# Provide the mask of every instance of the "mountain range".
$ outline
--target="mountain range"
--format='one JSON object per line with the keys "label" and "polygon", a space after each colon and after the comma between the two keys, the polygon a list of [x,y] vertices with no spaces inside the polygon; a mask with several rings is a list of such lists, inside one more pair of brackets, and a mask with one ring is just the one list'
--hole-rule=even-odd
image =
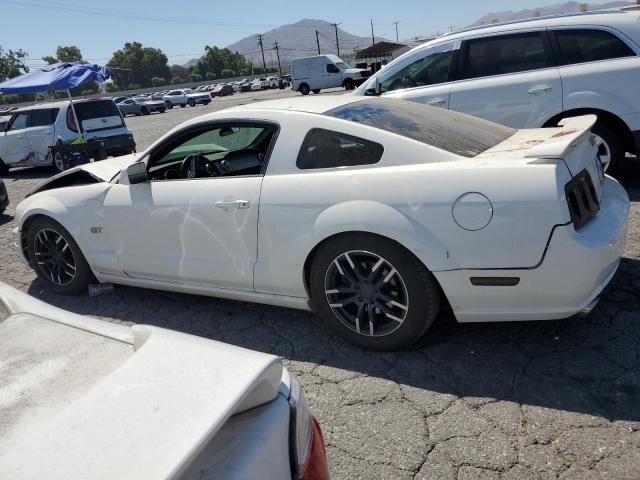
{"label": "mountain range", "polygon": [[[321,52],[336,54],[336,32],[334,24],[320,19],[304,19],[298,22],[276,28],[262,34],[262,41],[266,65],[277,65],[277,58],[274,46],[278,41],[280,60],[283,65],[289,63],[294,59],[318,54],[318,44]],[[569,1],[544,7],[537,7],[515,11],[502,11],[488,13],[474,22],[471,26],[518,20],[532,17],[570,13],[576,13],[584,10],[584,3]],[[354,35],[338,27],[337,31],[341,56],[347,59],[351,59],[355,51],[368,47],[372,44],[372,37]],[[256,65],[261,65],[262,57],[258,34],[254,34],[227,46],[233,52],[239,52]],[[635,3],[630,1],[614,1],[603,3],[586,3],[586,10],[597,10],[631,5]],[[198,59],[193,59],[185,64],[189,66],[197,63]],[[381,37],[375,37],[375,41],[389,41]],[[433,32],[424,32],[426,35]],[[316,30],[318,34],[316,39]]]}
{"label": "mountain range", "polygon": [[[538,16],[555,15],[569,13],[576,13],[583,11],[585,3],[573,1],[560,3],[544,7],[537,7],[515,11],[510,11],[492,12],[487,14],[479,19],[470,26],[472,26],[509,21],[515,21]],[[614,1],[603,3],[586,3],[586,9],[588,11],[622,7],[631,5],[635,3],[630,1]]]}

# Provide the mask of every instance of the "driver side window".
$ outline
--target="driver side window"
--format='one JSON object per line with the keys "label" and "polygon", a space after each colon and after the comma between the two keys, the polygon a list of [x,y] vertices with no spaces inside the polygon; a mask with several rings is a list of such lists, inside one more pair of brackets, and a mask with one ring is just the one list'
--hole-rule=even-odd
{"label": "driver side window", "polygon": [[240,125],[227,124],[200,128],[178,135],[157,151],[153,153],[149,161],[148,176],[151,181],[178,180],[218,177],[262,175],[269,150],[276,128],[270,125]]}
{"label": "driver side window", "polygon": [[381,93],[399,89],[433,85],[441,83],[447,82],[449,78],[449,73],[454,54],[453,50],[441,52],[436,52],[421,58],[411,63],[382,82],[381,87]]}

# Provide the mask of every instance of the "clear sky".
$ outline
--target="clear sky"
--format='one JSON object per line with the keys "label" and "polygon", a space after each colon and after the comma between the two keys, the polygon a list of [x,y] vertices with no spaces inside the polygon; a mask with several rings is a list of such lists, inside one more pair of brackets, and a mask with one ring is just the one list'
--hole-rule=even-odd
{"label": "clear sky", "polygon": [[395,26],[391,23],[398,21],[400,39],[447,31],[451,26],[460,27],[466,26],[490,11],[517,10],[558,3],[559,0],[452,0],[444,1],[414,0],[405,1],[375,0],[362,1],[336,0],[301,1],[261,0],[188,0],[184,1],[148,0],[0,0],[0,45],[5,49],[23,49],[30,54],[29,63],[34,66],[41,65],[41,56],[54,55],[57,45],[78,45],[86,59],[96,63],[106,63],[114,51],[122,47],[126,41],[137,41],[146,46],[161,48],[169,58],[169,63],[183,63],[202,54],[205,45],[226,46],[246,36],[306,18],[319,19],[342,23],[341,28],[356,35],[370,35],[370,19],[373,19],[375,34],[391,39],[395,39]]}

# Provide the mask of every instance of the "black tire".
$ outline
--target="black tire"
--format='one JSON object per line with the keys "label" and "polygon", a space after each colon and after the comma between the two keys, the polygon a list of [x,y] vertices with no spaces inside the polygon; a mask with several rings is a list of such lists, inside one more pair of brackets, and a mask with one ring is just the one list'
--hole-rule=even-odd
{"label": "black tire", "polygon": [[149,115],[150,113],[147,107],[142,107],[141,110],[142,115]]}
{"label": "black tire", "polygon": [[59,150],[55,149],[52,154],[52,165],[55,171],[58,173],[64,172],[68,167],[63,154]]}
{"label": "black tire", "polygon": [[353,90],[355,87],[353,80],[348,78],[344,81],[343,85],[346,90]]}
{"label": "black tire", "polygon": [[321,90],[322,89],[314,89],[311,91],[315,94],[319,94]]}
{"label": "black tire", "polygon": [[[324,321],[341,336],[351,343],[371,350],[391,351],[408,347],[420,339],[435,320],[440,304],[440,290],[434,277],[416,257],[390,240],[374,235],[357,233],[339,236],[319,248],[312,262],[310,279],[311,301],[315,310]],[[354,278],[353,271],[337,274],[335,265],[346,258],[345,252],[350,252],[356,259],[353,263],[366,278],[366,263],[360,262],[357,258],[371,258],[369,265],[371,277],[357,284],[347,280],[351,286],[345,287],[351,300],[344,305],[351,305],[357,312],[353,317],[370,314],[371,322],[365,318],[350,326],[339,316],[348,309],[341,303],[330,304],[329,295],[339,295],[330,282],[331,278],[343,279]],[[376,258],[385,260],[377,270],[372,265]],[[389,302],[396,293],[398,302],[397,307]],[[332,300],[337,303],[348,299],[336,296]],[[374,336],[370,335],[369,325],[374,325]],[[382,289],[393,289],[400,292],[386,293]],[[404,317],[399,321],[392,314]],[[380,302],[380,295],[387,296]]]}
{"label": "black tire", "polygon": [[191,107],[195,107],[196,105],[195,101],[193,99],[189,99],[188,102],[189,106]]}
{"label": "black tire", "polygon": [[0,158],[0,176],[5,176],[9,174],[9,168]]}
{"label": "black tire", "polygon": [[167,100],[166,102],[165,100],[165,105],[167,109],[172,109],[173,107],[173,105],[171,101]]}
{"label": "black tire", "polygon": [[166,112],[166,109],[164,108],[160,108],[159,111],[161,114]]}
{"label": "black tire", "polygon": [[625,158],[625,151],[624,142],[619,133],[605,121],[598,120],[592,129],[592,133],[598,136],[603,142],[598,151],[598,156],[602,155],[604,161],[605,155],[609,155],[608,165],[602,164],[608,174],[615,174],[619,172],[623,165]]}
{"label": "black tire", "polygon": [[[57,222],[50,218],[42,216],[37,218],[29,225],[26,235],[28,259],[31,265],[38,277],[45,285],[48,289],[60,294],[67,295],[74,295],[86,292],[89,284],[97,282],[85,258],[74,239],[66,229]],[[38,234],[43,231],[50,236],[54,232],[61,236],[67,243],[70,250],[75,268],[73,279],[68,284],[62,285],[56,282],[47,274],[46,267],[40,264],[38,259],[43,257],[40,255],[36,255],[36,241]]]}
{"label": "black tire", "polygon": [[303,95],[308,95],[310,91],[310,87],[305,83],[304,83],[299,86],[299,92]]}
{"label": "black tire", "polygon": [[185,108],[187,106],[186,103],[185,104],[181,104],[180,106],[181,108]]}

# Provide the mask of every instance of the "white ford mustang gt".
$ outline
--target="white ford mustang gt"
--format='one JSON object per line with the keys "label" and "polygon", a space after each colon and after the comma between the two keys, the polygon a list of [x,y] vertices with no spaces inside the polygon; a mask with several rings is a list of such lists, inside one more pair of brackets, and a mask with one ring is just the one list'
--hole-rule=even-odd
{"label": "white ford mustang gt", "polygon": [[405,347],[424,335],[442,305],[448,302],[459,322],[564,318],[591,309],[617,269],[624,246],[629,208],[627,193],[615,180],[603,174],[590,131],[595,115],[565,119],[559,128],[514,130],[466,115],[393,99],[341,96],[289,99],[238,107],[198,117],[173,129],[141,154],[81,166],[51,178],[36,189],[17,207],[17,243],[24,257],[47,286],[59,293],[76,294],[95,281],[194,293],[313,310],[348,340],[367,348],[394,349]]}

